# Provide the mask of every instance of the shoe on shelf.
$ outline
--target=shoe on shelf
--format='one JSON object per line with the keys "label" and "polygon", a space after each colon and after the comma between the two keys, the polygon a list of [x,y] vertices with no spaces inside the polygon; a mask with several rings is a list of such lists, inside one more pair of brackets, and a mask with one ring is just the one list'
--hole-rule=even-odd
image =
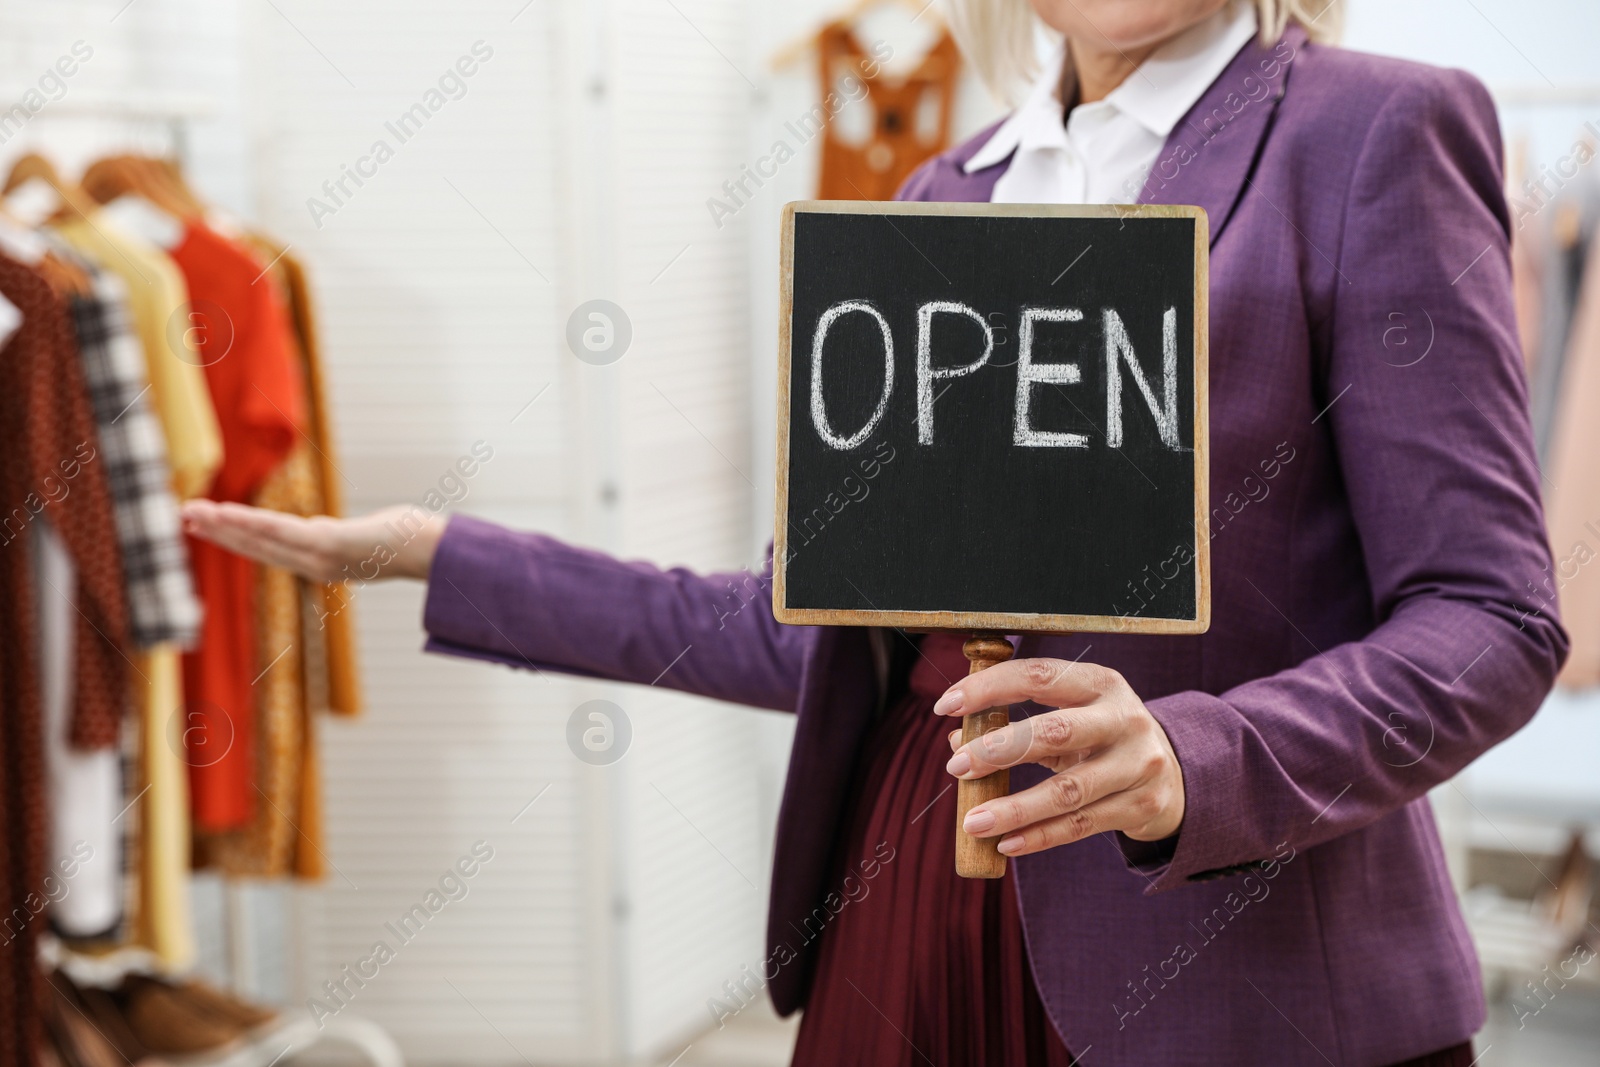
{"label": "shoe on shelf", "polygon": [[63,1067],[122,1067],[129,1063],[140,1063],[155,1067],[153,1062],[143,1059],[130,1059],[101,1031],[79,991],[63,973],[57,972],[47,975],[46,979],[52,990],[45,1020],[55,1061]]}
{"label": "shoe on shelf", "polygon": [[114,999],[132,1034],[145,1048],[157,1054],[180,1055],[214,1051],[238,1042],[246,1029],[197,1005],[176,986],[159,978],[141,975],[128,975]]}
{"label": "shoe on shelf", "polygon": [[156,1067],[163,1062],[157,1059],[132,1030],[112,994],[106,990],[93,987],[82,987],[78,990],[80,1007],[103,1037],[116,1048],[122,1062],[140,1067]]}
{"label": "shoe on shelf", "polygon": [[198,979],[189,979],[175,984],[178,992],[202,1009],[237,1026],[243,1031],[255,1031],[279,1019],[279,1012],[243,1000],[229,992],[218,988]]}

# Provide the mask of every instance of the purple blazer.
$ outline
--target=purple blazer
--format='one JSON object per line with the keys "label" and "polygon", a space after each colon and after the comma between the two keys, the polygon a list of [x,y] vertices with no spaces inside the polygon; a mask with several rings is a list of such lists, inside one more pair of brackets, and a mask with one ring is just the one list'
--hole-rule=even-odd
{"label": "purple blazer", "polygon": [[[1479,968],[1449,880],[1426,793],[1520,727],[1539,706],[1568,650],[1565,632],[1535,596],[1550,568],[1513,311],[1499,131],[1490,97],[1470,75],[1309,44],[1293,29],[1274,49],[1249,44],[1174,131],[1144,190],[1144,201],[1204,206],[1212,231],[1210,349],[1213,628],[1203,636],[1023,637],[1021,655],[1088,659],[1120,670],[1167,731],[1185,773],[1186,819],[1175,838],[1151,846],[1108,835],[1020,859],[1013,866],[1037,988],[1067,1046],[1101,1064],[1387,1065],[1469,1040],[1485,1020]],[[432,650],[648,684],[692,644],[659,684],[799,715],[778,833],[768,940],[781,966],[769,989],[784,1014],[805,1003],[815,948],[794,933],[835,887],[834,850],[859,742],[880,701],[871,630],[787,627],[727,594],[734,576],[659,569],[457,517],[440,542],[424,614]],[[1006,163],[968,175],[961,169],[988,133],[925,164],[901,194],[916,201],[986,201]],[[1016,788],[1043,777],[1026,767]]]}

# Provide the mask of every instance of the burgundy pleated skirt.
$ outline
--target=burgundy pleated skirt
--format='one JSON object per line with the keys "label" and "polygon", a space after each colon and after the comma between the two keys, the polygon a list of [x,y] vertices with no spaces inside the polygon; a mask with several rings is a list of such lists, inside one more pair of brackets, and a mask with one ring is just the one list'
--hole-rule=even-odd
{"label": "burgundy pleated skirt", "polygon": [[[796,1067],[978,1067],[994,1064],[1067,1067],[1074,1061],[1048,1017],[1032,978],[1012,874],[1001,880],[965,880],[954,875],[955,786],[944,768],[950,753],[948,733],[960,724],[931,713],[937,697],[969,670],[958,634],[925,636],[905,694],[893,702],[870,731],[862,757],[840,865],[854,873],[839,892],[846,901],[822,933],[815,976],[801,1022],[792,1064]],[[1396,1067],[1469,1067],[1472,1057],[1470,1043]]]}
{"label": "burgundy pleated skirt", "polygon": [[906,693],[873,725],[863,756],[843,861],[859,872],[862,861],[894,853],[871,880],[861,880],[866,894],[843,906],[822,936],[814,981],[801,1024],[793,1064],[797,1067],[918,1067],[954,1065],[1024,1064],[1066,1067],[1072,1059],[1047,1017],[1032,980],[1012,878],[973,881],[954,875],[955,780],[943,770],[950,752],[947,734],[960,723],[931,714],[938,695],[969,671],[960,636],[937,634],[925,637]]}

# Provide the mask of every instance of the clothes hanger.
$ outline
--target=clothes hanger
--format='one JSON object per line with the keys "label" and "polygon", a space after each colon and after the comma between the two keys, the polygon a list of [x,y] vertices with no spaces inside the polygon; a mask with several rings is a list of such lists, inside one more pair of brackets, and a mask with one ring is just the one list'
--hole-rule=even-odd
{"label": "clothes hanger", "polygon": [[[88,199],[81,189],[62,178],[52,162],[38,153],[28,153],[15,162],[0,192],[0,197],[7,196],[30,181],[39,180],[49,186],[63,203],[62,211],[84,215],[91,209]],[[59,295],[86,295],[91,291],[92,283],[87,273],[78,265],[63,259],[47,249],[32,263]],[[7,216],[12,219],[16,217],[7,209]]]}
{"label": "clothes hanger", "polygon": [[40,154],[29,152],[14,163],[0,192],[0,196],[8,196],[17,189],[31,180],[40,180],[53,190],[61,201],[64,209],[82,216],[92,211],[92,204],[83,189],[63,178],[50,160]]}
{"label": "clothes hanger", "polygon": [[195,216],[204,217],[211,210],[187,183],[176,160],[166,157],[144,157],[138,163],[147,169],[153,182],[165,186],[177,200],[185,204]]}
{"label": "clothes hanger", "polygon": [[[824,25],[839,23],[855,23],[875,8],[897,6],[905,8],[913,13],[913,22],[928,14],[942,28],[943,20],[937,8],[935,0],[855,0],[850,5],[824,21]],[[771,72],[777,73],[795,65],[807,57],[816,44],[817,29],[791,39],[769,57],[768,66]]]}
{"label": "clothes hanger", "polygon": [[157,161],[133,154],[121,154],[97,160],[84,171],[83,184],[88,196],[104,205],[102,212],[119,228],[165,250],[171,250],[181,243],[188,225],[204,219],[205,209],[185,184],[180,188],[169,172]]}
{"label": "clothes hanger", "polygon": [[46,246],[40,235],[0,200],[0,252],[27,265],[37,266],[45,254]]}
{"label": "clothes hanger", "polygon": [[145,157],[124,154],[104,158],[90,165],[84,172],[82,184],[89,197],[101,204],[106,204],[125,196],[138,196],[177,220],[192,221],[204,215],[204,209],[186,186],[179,189],[169,173],[158,163]]}

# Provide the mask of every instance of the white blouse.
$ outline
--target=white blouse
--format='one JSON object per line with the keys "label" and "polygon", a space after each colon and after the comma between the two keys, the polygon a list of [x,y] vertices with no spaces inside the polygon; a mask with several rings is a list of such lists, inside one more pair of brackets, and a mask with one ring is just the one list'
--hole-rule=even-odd
{"label": "white blouse", "polygon": [[991,166],[1015,152],[1011,165],[993,188],[992,203],[1134,203],[1170,132],[1258,30],[1254,2],[1235,0],[1227,7],[1159,47],[1105,99],[1075,107],[1064,122],[1059,90],[1066,48],[1059,48],[1021,105],[964,167],[967,174]]}

